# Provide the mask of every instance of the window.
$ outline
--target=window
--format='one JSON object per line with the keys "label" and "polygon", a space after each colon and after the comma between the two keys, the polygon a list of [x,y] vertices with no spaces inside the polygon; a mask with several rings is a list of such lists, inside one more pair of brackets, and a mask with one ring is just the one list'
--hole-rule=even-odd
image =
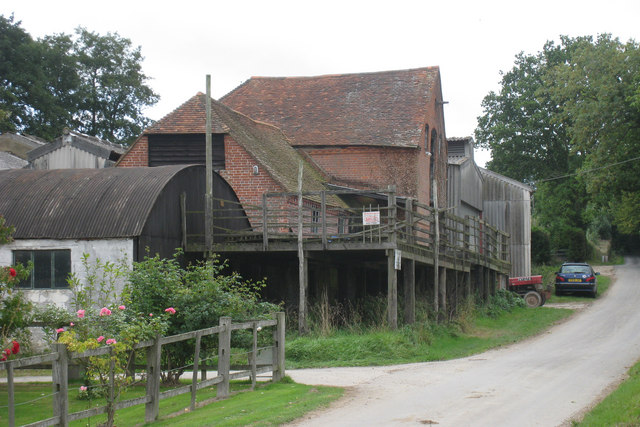
{"label": "window", "polygon": [[313,210],[312,213],[312,223],[315,224],[311,227],[311,231],[312,233],[316,233],[318,232],[318,228],[316,224],[318,224],[320,219],[320,212],[316,210]]}
{"label": "window", "polygon": [[425,152],[428,153],[429,153],[429,124],[425,125],[424,145]]}
{"label": "window", "polygon": [[70,250],[13,250],[14,263],[20,263],[25,265],[29,262],[33,262],[33,269],[29,278],[19,283],[19,287],[24,288],[42,289],[63,288],[68,288],[67,278],[71,271],[71,263]]}

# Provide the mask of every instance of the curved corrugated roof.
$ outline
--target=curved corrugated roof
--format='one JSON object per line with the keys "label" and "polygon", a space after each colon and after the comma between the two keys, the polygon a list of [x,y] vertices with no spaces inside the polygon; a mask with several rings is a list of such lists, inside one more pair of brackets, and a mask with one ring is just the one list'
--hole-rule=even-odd
{"label": "curved corrugated roof", "polygon": [[69,169],[51,170],[14,170],[0,171],[0,214],[6,218],[8,224],[15,226],[14,237],[24,239],[87,239],[132,237],[140,235],[156,200],[170,180],[182,170],[194,166],[186,165],[145,168]]}

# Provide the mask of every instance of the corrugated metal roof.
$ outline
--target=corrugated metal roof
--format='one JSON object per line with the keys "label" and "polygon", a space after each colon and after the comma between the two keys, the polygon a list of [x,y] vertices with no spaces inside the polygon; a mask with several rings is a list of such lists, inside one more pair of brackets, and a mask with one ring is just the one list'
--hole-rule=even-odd
{"label": "corrugated metal roof", "polygon": [[15,226],[14,237],[24,239],[87,239],[132,237],[140,235],[156,200],[164,188],[176,174],[191,165],[177,165],[149,168],[67,169],[53,170],[14,170],[0,171],[0,214],[6,218],[8,224]]}

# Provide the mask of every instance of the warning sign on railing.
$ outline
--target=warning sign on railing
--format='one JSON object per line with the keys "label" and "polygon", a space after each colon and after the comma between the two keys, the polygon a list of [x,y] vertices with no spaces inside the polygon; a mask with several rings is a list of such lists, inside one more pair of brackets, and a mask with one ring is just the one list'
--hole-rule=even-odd
{"label": "warning sign on railing", "polygon": [[379,225],[380,223],[380,212],[378,211],[371,211],[369,212],[363,212],[363,225]]}

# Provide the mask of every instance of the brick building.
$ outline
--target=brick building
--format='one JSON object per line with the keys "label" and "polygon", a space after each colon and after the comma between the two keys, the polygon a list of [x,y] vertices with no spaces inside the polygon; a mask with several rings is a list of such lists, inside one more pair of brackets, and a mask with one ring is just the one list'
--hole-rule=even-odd
{"label": "brick building", "polygon": [[285,78],[253,77],[219,100],[231,108],[259,121],[269,123],[281,129],[294,148],[310,157],[329,176],[331,184],[360,189],[377,189],[395,185],[400,196],[411,197],[428,204],[432,199],[432,180],[438,181],[439,206],[446,206],[446,186],[447,148],[439,67],[429,67],[416,69],[368,73]]}

